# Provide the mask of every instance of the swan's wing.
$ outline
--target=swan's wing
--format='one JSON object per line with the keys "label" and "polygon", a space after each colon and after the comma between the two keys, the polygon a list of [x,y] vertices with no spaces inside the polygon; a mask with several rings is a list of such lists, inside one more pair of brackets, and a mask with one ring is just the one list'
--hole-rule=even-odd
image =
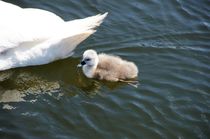
{"label": "swan's wing", "polygon": [[[76,35],[78,39],[78,34],[83,34],[87,32],[91,32],[91,35],[95,31],[95,27],[99,26],[107,15],[107,13],[86,18],[66,22],[58,16],[53,13],[44,10],[31,8],[21,8],[17,6],[1,1],[0,2],[0,20],[1,18],[0,27],[0,53],[5,51],[11,49],[23,46],[26,47],[32,47],[37,45],[30,45],[38,43],[56,38],[63,40],[63,38],[68,38],[72,37]],[[85,35],[80,35],[83,36]]]}
{"label": "swan's wing", "polygon": [[44,37],[40,38],[42,37],[30,36],[24,36],[25,34],[20,33],[16,31],[12,30],[8,28],[5,28],[1,30],[0,35],[0,53],[4,53],[3,52],[14,48],[24,46],[22,45],[26,46],[26,45],[30,47],[35,46],[35,44],[40,43],[46,40],[46,38]]}
{"label": "swan's wing", "polygon": [[0,0],[0,9],[1,11],[6,9],[12,11],[20,10],[21,8],[20,7],[10,3],[5,2]]}
{"label": "swan's wing", "polygon": [[14,48],[19,46],[24,43],[28,43],[39,42],[47,39],[54,35],[58,30],[60,25],[65,23],[64,22],[61,18],[54,14],[50,12],[44,10],[31,8],[21,8],[15,5],[1,1],[0,2],[0,20],[1,18],[0,27],[0,53],[8,49]]}

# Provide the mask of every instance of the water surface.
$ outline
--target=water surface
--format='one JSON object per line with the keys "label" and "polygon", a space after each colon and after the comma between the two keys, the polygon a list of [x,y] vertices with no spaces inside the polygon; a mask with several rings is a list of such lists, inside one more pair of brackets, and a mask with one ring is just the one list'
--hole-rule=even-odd
{"label": "water surface", "polygon": [[[55,13],[67,20],[82,18],[100,13],[109,12],[109,14],[105,21],[98,29],[98,31],[84,42],[78,46],[73,57],[62,60],[49,64],[40,66],[14,69],[2,72],[0,72],[0,138],[11,139],[15,138],[22,139],[37,139],[48,138],[52,139],[87,138],[122,138],[167,139],[206,139],[210,137],[210,13],[210,2],[207,0],[168,0],[164,1],[158,0],[115,0],[111,1],[99,0],[56,0],[52,1],[48,0],[6,0],[22,7],[31,7],[44,9]],[[79,62],[82,52],[87,49],[94,49],[98,51],[118,55],[124,58],[135,62],[140,70],[139,76],[140,86],[136,88],[125,84],[100,81],[85,78],[81,72],[75,67]]]}

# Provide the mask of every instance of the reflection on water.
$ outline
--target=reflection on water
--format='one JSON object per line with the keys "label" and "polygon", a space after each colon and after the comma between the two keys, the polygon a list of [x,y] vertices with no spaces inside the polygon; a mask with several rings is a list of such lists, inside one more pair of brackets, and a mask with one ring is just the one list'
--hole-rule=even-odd
{"label": "reflection on water", "polygon": [[[39,68],[33,67],[16,69],[12,69],[7,71],[2,71],[0,74],[0,103],[19,102],[25,101],[30,102],[35,102],[39,97],[39,95],[46,94],[51,95],[55,93],[58,97],[62,96],[65,92],[72,96],[77,95],[77,92],[82,92],[89,97],[99,93],[102,86],[105,86],[111,90],[126,84],[118,83],[112,83],[104,81],[99,81],[91,79],[87,79],[83,74],[81,70],[76,68],[76,64],[78,63],[78,59],[69,58],[71,59],[65,60],[62,62],[57,62],[47,65],[42,66]],[[55,69],[48,72],[50,66],[55,66],[58,64],[60,69]],[[68,68],[63,67],[68,63]],[[50,76],[48,75],[59,75],[57,76]],[[36,68],[39,70],[36,72]]]}
{"label": "reflection on water", "polygon": [[[17,102],[26,101],[25,96],[32,95],[34,95],[34,97],[37,95],[46,93],[50,95],[51,93],[56,92],[60,89],[60,86],[58,82],[47,81],[47,80],[41,78],[31,74],[27,72],[20,72],[19,74],[15,74],[15,76],[9,75],[12,76],[7,78],[3,77],[6,75],[2,74],[0,75],[4,81],[1,81],[0,101],[0,103],[2,102],[6,103],[7,102]],[[13,86],[11,89],[11,87],[7,88],[9,84]],[[36,99],[33,99],[33,101],[36,101]],[[28,101],[32,101],[31,100],[27,100]]]}

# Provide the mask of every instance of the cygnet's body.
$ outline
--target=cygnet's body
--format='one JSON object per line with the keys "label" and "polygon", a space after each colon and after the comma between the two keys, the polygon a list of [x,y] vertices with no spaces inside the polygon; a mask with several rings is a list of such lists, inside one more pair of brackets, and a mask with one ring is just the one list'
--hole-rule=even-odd
{"label": "cygnet's body", "polygon": [[103,53],[98,55],[95,50],[86,50],[83,55],[83,59],[80,65],[81,66],[82,66],[83,73],[84,73],[86,77],[91,78],[95,78],[101,80],[113,81],[115,82],[119,81],[123,81],[131,79],[137,77],[138,73],[138,69],[136,65],[132,62],[127,61],[120,58],[121,57],[111,55],[103,54]]}

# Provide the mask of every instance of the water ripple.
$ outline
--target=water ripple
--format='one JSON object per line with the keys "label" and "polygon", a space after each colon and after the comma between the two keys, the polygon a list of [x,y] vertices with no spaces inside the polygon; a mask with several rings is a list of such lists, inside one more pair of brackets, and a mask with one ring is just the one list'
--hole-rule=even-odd
{"label": "water ripple", "polygon": [[[210,106],[210,61],[209,37],[210,35],[209,1],[193,1],[169,0],[165,1],[151,0],[114,1],[95,0],[75,1],[69,1],[59,0],[54,1],[46,0],[31,1],[27,0],[19,1],[8,0],[21,6],[26,7],[35,7],[51,11],[57,14],[66,20],[80,18],[105,12],[109,12],[108,16],[102,25],[98,28],[96,33],[77,47],[75,54],[75,58],[70,58],[45,65],[33,67],[15,69],[7,71],[0,72],[0,138],[95,138],[164,138],[166,139],[171,138],[188,138],[192,139],[197,138],[207,139],[210,135]],[[95,49],[99,52],[104,52],[118,55],[128,60],[134,61],[139,69],[139,77],[140,85],[137,89],[128,85],[119,83],[109,83],[87,78],[75,67],[79,62],[83,52],[85,49]]]}

